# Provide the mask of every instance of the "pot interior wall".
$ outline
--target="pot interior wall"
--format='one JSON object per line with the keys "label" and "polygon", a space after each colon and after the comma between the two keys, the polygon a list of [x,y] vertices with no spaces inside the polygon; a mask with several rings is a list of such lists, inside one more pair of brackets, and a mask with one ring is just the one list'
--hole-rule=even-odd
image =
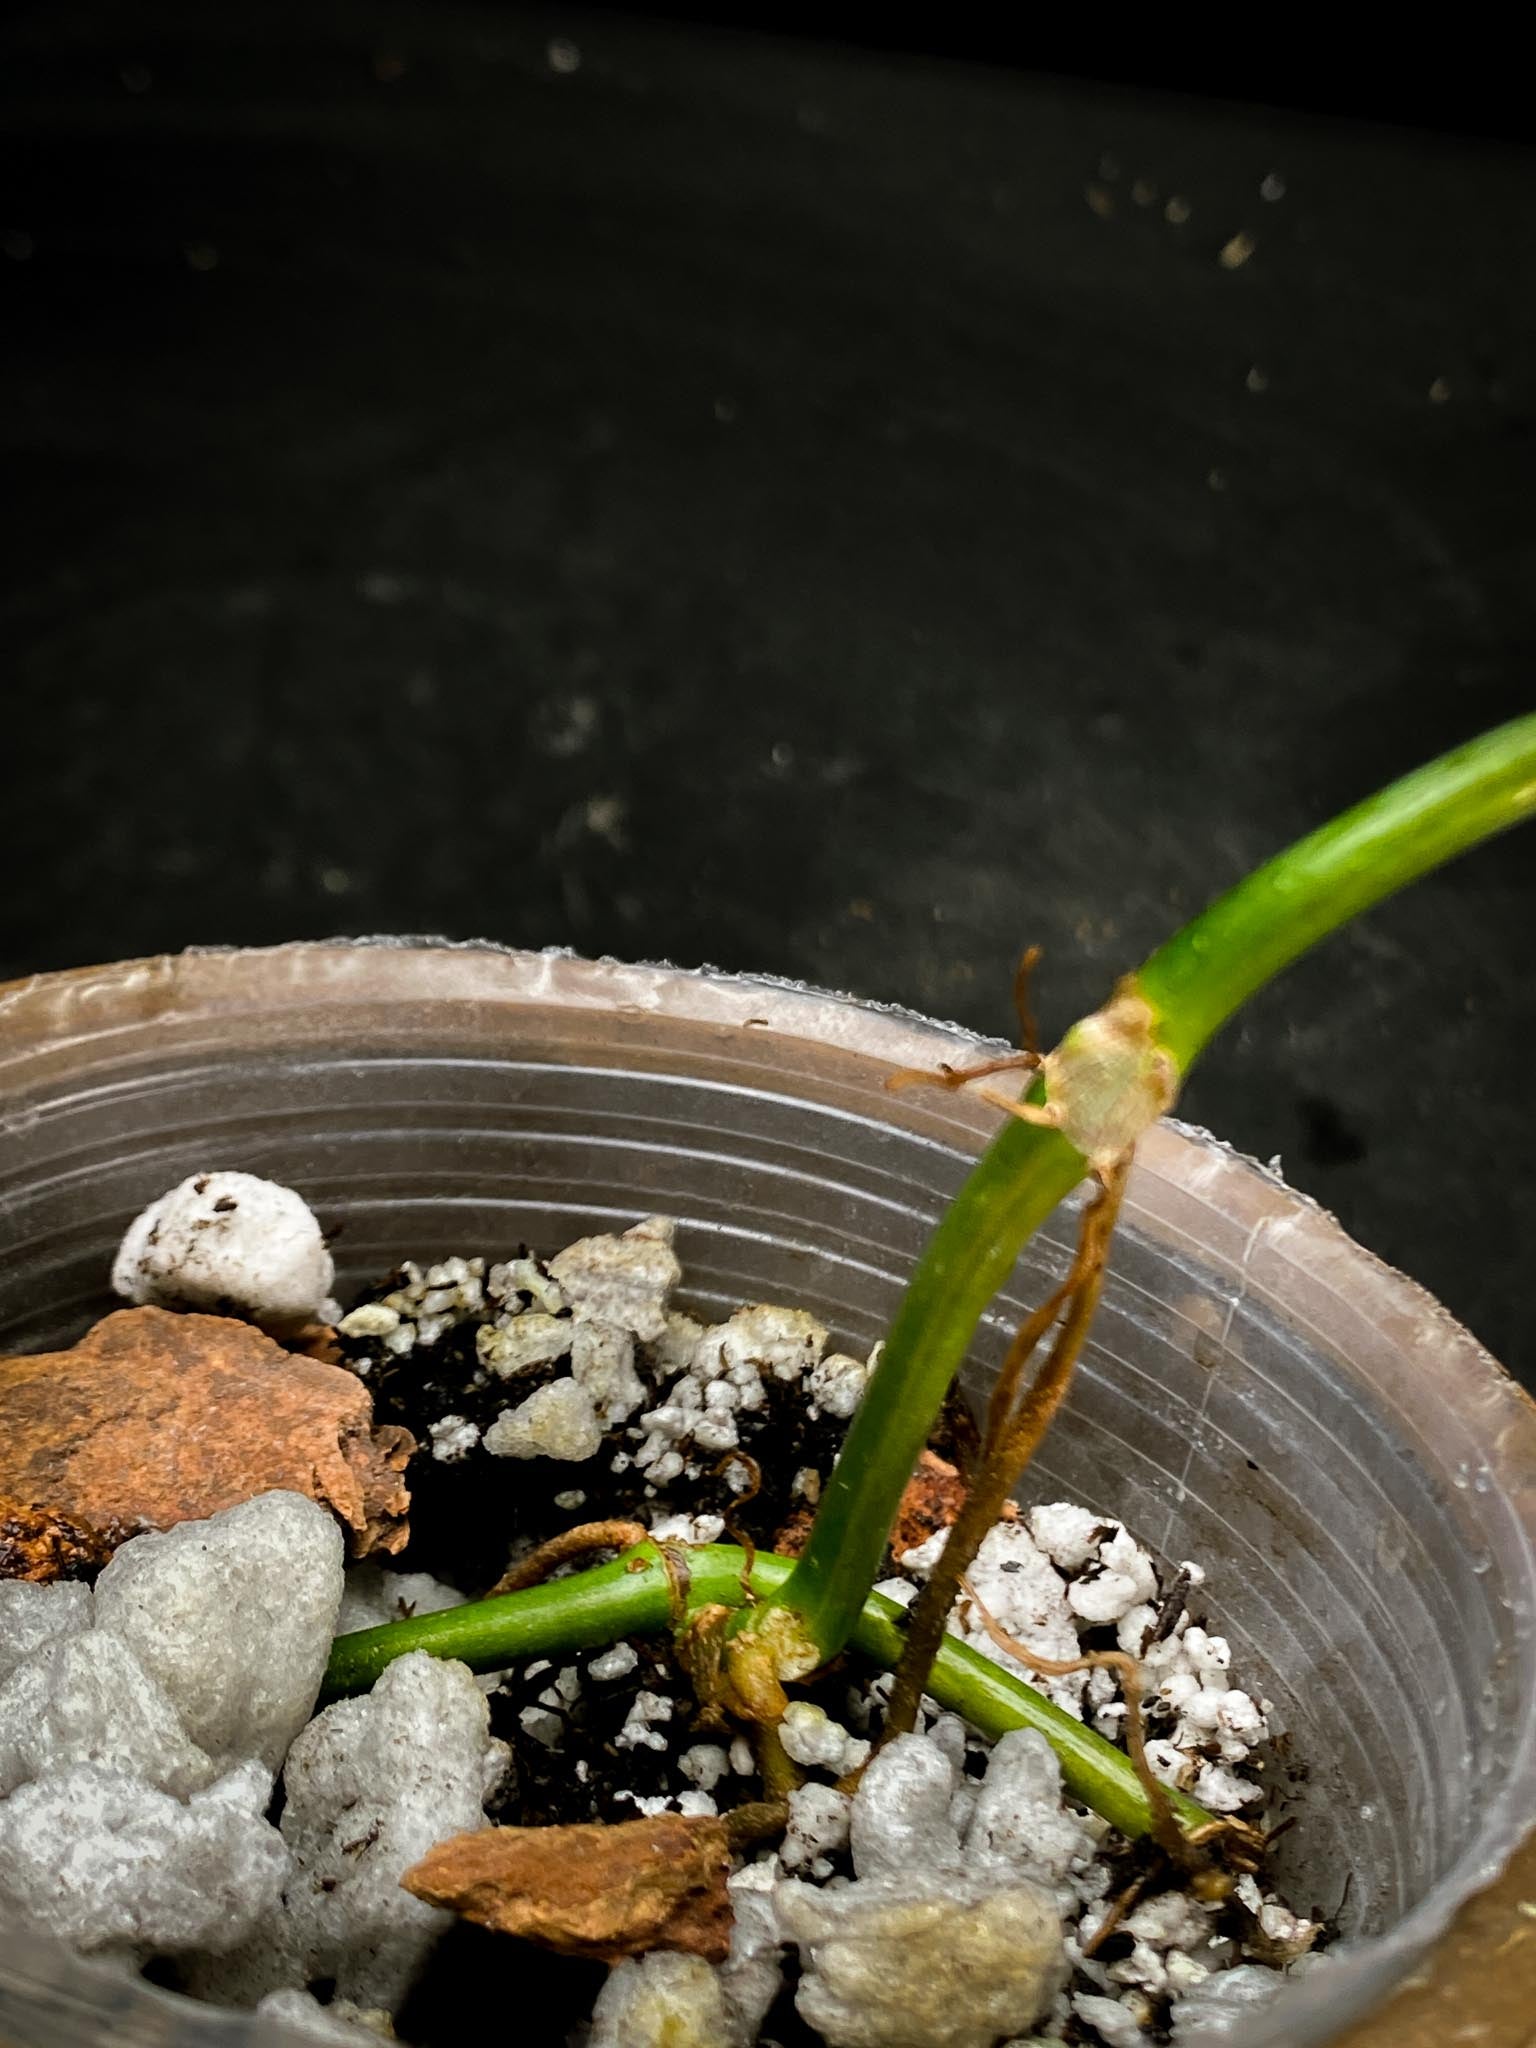
{"label": "pot interior wall", "polygon": [[[109,1304],[103,1281],[122,1226],[145,1201],[191,1171],[237,1165],[297,1185],[334,1232],[342,1291],[401,1257],[550,1246],[657,1211],[678,1218],[690,1304],[708,1315],[757,1298],[811,1306],[846,1346],[868,1346],[888,1323],[905,1274],[976,1143],[945,1098],[899,1110],[850,1052],[806,1052],[778,1033],[628,1015],[462,1005],[450,1018],[413,1004],[358,1011],[327,1000],[282,1021],[237,1011],[187,1021],[162,1003],[152,1026],[94,1046],[88,1071],[70,1054],[0,1075],[0,1349],[29,1351],[67,1342]],[[1368,1379],[1312,1300],[1293,1313],[1257,1275],[1287,1220],[1251,1232],[1239,1257],[1221,1246],[1219,1199],[1205,1225],[1186,1157],[1173,1193],[1156,1165],[1140,1169],[1094,1341],[1067,1411],[1022,1491],[1027,1499],[1067,1496],[1121,1516],[1168,1561],[1197,1558],[1210,1574],[1194,1603],[1232,1643],[1234,1673],[1272,1699],[1282,1736],[1270,1764],[1291,1829],[1280,1862],[1294,1902],[1369,1933],[1398,1919],[1463,1852],[1507,1751],[1502,1683],[1517,1685],[1499,1505],[1460,1418],[1428,1449],[1422,1424]],[[1027,1254],[978,1347],[971,1380],[981,1387],[1016,1317],[1062,1269],[1071,1216],[1061,1216]],[[1169,1146],[1204,1148],[1215,1171],[1251,1174],[1204,1140],[1168,1136]]]}

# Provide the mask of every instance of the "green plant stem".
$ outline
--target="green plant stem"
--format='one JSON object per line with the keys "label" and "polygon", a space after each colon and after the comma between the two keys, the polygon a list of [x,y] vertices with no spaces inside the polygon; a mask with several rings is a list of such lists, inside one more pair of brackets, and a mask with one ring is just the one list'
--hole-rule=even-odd
{"label": "green plant stem", "polygon": [[[1023,1244],[1086,1172],[1086,1160],[1060,1133],[1008,1117],[940,1221],[913,1275],[820,1506],[805,1551],[774,1599],[794,1614],[818,1657],[829,1658],[847,1641],[878,1571],[903,1491],[987,1306],[1009,1278]],[[1224,895],[1151,956],[1132,983],[1152,1007],[1156,1037],[1182,1075],[1233,1010],[1270,978],[1347,920],[1451,857],[1536,810],[1536,719],[1535,714],[1488,733],[1403,779],[1292,846]],[[760,1626],[766,1607],[754,1609],[745,1626]]]}
{"label": "green plant stem", "polygon": [[1292,845],[1218,899],[1150,956],[1135,980],[1157,1014],[1159,1040],[1183,1072],[1243,1002],[1311,946],[1395,891],[1536,811],[1536,713],[1495,729],[1406,776]]}
{"label": "green plant stem", "polygon": [[[475,1671],[497,1670],[519,1659],[600,1647],[632,1634],[661,1632],[675,1625],[673,1588],[661,1557],[647,1546],[606,1565],[523,1591],[341,1637],[333,1646],[322,1697],[335,1698],[367,1689],[392,1660],[414,1650],[461,1660]],[[950,1637],[939,1653],[928,1685],[931,1696],[992,1740],[1013,1728],[1033,1727],[1043,1734],[1061,1761],[1064,1789],[1130,1838],[1146,1834],[1151,1818],[1146,1797],[1125,1754],[992,1659]],[[731,1545],[687,1549],[688,1608],[741,1605],[746,1554]],[[877,1665],[894,1669],[905,1643],[902,1608],[882,1595],[869,1595],[851,1633],[851,1647]],[[791,1573],[791,1560],[760,1552],[751,1566],[751,1585],[761,1600],[780,1590]],[[1211,1817],[1183,1793],[1169,1795],[1184,1826],[1197,1829]]]}

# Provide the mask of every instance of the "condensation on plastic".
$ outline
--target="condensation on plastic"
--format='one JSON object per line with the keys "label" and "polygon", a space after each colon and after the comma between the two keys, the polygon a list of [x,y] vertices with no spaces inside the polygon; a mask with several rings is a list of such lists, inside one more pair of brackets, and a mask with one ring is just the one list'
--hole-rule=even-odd
{"label": "condensation on plastic", "polygon": [[[975,1043],[953,1027],[779,982],[414,941],[203,953],[36,979],[0,991],[0,1350],[65,1344],[106,1307],[109,1257],[126,1222],[147,1200],[195,1169],[236,1166],[297,1185],[334,1229],[342,1289],[402,1257],[548,1246],[655,1211],[677,1217],[689,1295],[706,1314],[755,1298],[811,1305],[854,1348],[880,1336],[925,1237],[989,1131],[993,1114],[964,1096],[883,1089],[891,1069],[964,1059]],[[1210,1571],[1200,1604],[1232,1642],[1235,1669],[1272,1699],[1285,1738],[1270,1768],[1298,1822],[1283,1843],[1281,1873],[1295,1904],[1337,1915],[1350,1938],[1335,1966],[1296,1986],[1244,2036],[1251,2048],[1323,2042],[1379,2001],[1536,1822],[1536,1411],[1482,1349],[1418,1288],[1354,1245],[1318,1207],[1203,1134],[1166,1123],[1143,1141],[1101,1315],[1069,1406],[1027,1482],[1032,1497],[1066,1495],[1122,1516],[1169,1561],[1197,1557]],[[86,2040],[174,2048],[291,2038],[0,1932],[0,2037],[17,2048],[60,2048]],[[1065,1268],[1070,1214],[1033,1243],[980,1335],[969,1372],[982,1385],[1020,1312]]]}

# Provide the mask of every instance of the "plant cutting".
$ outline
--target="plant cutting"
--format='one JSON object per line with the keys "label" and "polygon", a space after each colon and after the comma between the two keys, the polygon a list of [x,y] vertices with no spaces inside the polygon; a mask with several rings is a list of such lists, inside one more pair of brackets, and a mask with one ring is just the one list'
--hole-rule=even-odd
{"label": "plant cutting", "polygon": [[[933,1961],[962,1918],[984,1930],[967,1963],[1005,2002],[979,2001],[962,2034],[871,2034],[876,2040],[992,2040],[1033,2025],[1086,2040],[1175,2025],[1209,1976],[1213,1928],[1250,1971],[1289,1965],[1316,1935],[1264,1889],[1261,1832],[1218,1795],[1239,1734],[1212,1724],[1209,1757],[1183,1756],[1162,1694],[1183,1692],[1211,1641],[1191,1615],[1192,1576],[1159,1578],[1128,1530],[1051,1501],[1010,1522],[1004,1505],[1069,1384],[1102,1279],[1129,1154],[1219,1022],[1263,979],[1357,909],[1530,809],[1536,777],[1536,721],[1522,721],[1411,778],[1263,869],[1151,960],[1055,1050],[923,1079],[1001,1096],[1008,1120],[934,1237],[874,1369],[817,1356],[794,1312],[753,1309],[695,1336],[636,1283],[671,1256],[654,1224],[501,1270],[459,1259],[380,1283],[334,1325],[343,1363],[373,1396],[375,1433],[417,1428],[441,1503],[460,1485],[472,1436],[503,1489],[535,1481],[555,1452],[521,1555],[458,1570],[462,1591],[507,1581],[522,1588],[426,1614],[430,1581],[408,1620],[340,1636],[324,1678],[330,1706],[293,1743],[282,1832],[291,1855],[338,1899],[390,1849],[390,1889],[538,1940],[585,1970],[618,1962],[598,2001],[593,2040],[788,2038],[850,2041],[880,2007],[875,1988],[904,1948]],[[427,1854],[401,1858],[399,1813],[380,1810],[378,1839],[331,1837],[314,1801],[348,1731],[463,1725],[466,1771],[475,1745],[469,1695],[442,1691],[457,1663],[501,1679],[520,1780],[488,1832],[465,1806]],[[1086,1175],[1076,1259],[1019,1333],[986,1418],[970,1433],[944,1399],[977,1322],[1028,1235]],[[570,1733],[585,1712],[636,1775],[634,1813],[578,1859],[633,1908],[620,1926],[552,1882],[580,1803],[552,1780],[598,1757]],[[1005,1806],[1041,1837],[1051,1813],[1090,1809],[1122,1845],[1071,1911],[1065,1952],[1048,1867],[998,1830]],[[356,1967],[310,1969],[325,1942],[298,1927],[291,1879],[268,1948],[305,1954],[276,1989],[192,1947],[174,1979],[235,2004],[281,1998]],[[754,1385],[764,1405],[717,1457],[678,1391]],[[1040,1569],[1076,1617],[1071,1641],[1044,1643],[1008,1604],[1021,1578]],[[657,1404],[578,1458],[580,1430],[619,1414],[627,1356]],[[915,1891],[898,1886],[900,1817],[920,1812],[938,1845]],[[444,1406],[461,1338],[490,1369],[481,1414]],[[685,1527],[633,1524],[685,1476],[660,1477],[671,1457],[699,1468]],[[347,1978],[325,2019],[352,2026],[362,2004],[397,2005],[399,1985]],[[627,1655],[642,1668],[619,1726],[590,1700]],[[745,1979],[787,1948],[800,1962],[755,2020]],[[1060,1879],[1086,1889],[1094,1835],[1080,1823]],[[701,1790],[685,1811],[661,1774],[693,1754]],[[952,1853],[933,1801],[971,1802]],[[688,1879],[663,1913],[652,1878],[666,1865]],[[560,1719],[569,1731],[543,1771],[531,1751]],[[412,1469],[414,1526],[425,1531],[433,1504]],[[1142,1678],[1151,1698],[1150,1741],[1135,1741]],[[1223,1679],[1188,1696],[1252,1703]],[[839,1421],[814,1441],[794,1413]],[[428,1364],[442,1381],[429,1416],[421,1384]],[[101,1583],[136,1564],[129,1542]],[[1023,1959],[1008,1982],[985,1959]],[[1066,1792],[1041,1790],[1047,1756]],[[1024,1101],[998,1086],[1016,1068]]]}
{"label": "plant cutting", "polygon": [[[1495,730],[1396,783],[1287,849],[1210,906],[1121,983],[1106,1006],[1073,1026],[1054,1053],[986,1063],[982,1068],[896,1079],[979,1089],[1009,1117],[946,1214],[916,1269],[800,1558],[748,1605],[744,1561],[728,1561],[730,1584],[710,1579],[711,1601],[741,1609],[740,1633],[768,1640],[779,1676],[789,1682],[826,1663],[880,1614],[866,1606],[901,1496],[981,1317],[1030,1235],[1087,1174],[1100,1177],[1111,1202],[1141,1132],[1173,1106],[1184,1077],[1222,1025],[1259,989],[1312,946],[1387,895],[1536,810],[1536,715]],[[1059,1317],[1066,1348],[1039,1381],[1022,1445],[999,1433],[982,1486],[971,1491],[996,1516],[1065,1391],[1103,1271],[1109,1234],[1100,1209],[1088,1260],[1015,1347],[1002,1386],[1016,1385],[1035,1346]],[[452,1633],[455,1654],[495,1663],[502,1630],[526,1652],[601,1640],[593,1608],[609,1581],[596,1574],[434,1625]],[[406,1627],[337,1648],[327,1682],[340,1691],[427,1638]],[[948,1608],[967,1562],[956,1556],[926,1610]],[[992,1077],[1017,1063],[1031,1078],[1022,1097],[1004,1095]],[[654,1628],[656,1575],[632,1575],[636,1614],[644,1585]],[[939,1654],[925,1632],[923,1659]]]}

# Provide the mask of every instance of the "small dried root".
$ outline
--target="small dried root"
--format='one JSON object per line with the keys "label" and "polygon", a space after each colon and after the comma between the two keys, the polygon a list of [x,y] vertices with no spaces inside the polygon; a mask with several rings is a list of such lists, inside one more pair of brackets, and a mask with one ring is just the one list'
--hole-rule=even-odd
{"label": "small dried root", "polygon": [[[952,1090],[966,1088],[1002,1072],[1034,1072],[1043,1064],[1030,997],[1031,977],[1042,956],[1042,948],[1033,944],[1023,953],[1015,974],[1013,993],[1020,1031],[1020,1049],[959,1069],[942,1062],[937,1069],[902,1069],[888,1077],[884,1085],[893,1093],[915,1086],[934,1086]],[[1020,1113],[1019,1100],[991,1088],[974,1087],[974,1092],[983,1100],[1012,1113]]]}
{"label": "small dried root", "polygon": [[[1143,1677],[1139,1660],[1120,1650],[1089,1652],[1073,1659],[1051,1659],[1038,1654],[1009,1633],[989,1611],[968,1578],[960,1583],[989,1637],[1013,1659],[1042,1676],[1062,1676],[1096,1668],[1116,1671],[1126,1708],[1126,1749],[1151,1811],[1150,1838],[1209,1903],[1232,1891],[1233,1874],[1207,1852],[1216,1847],[1237,1871],[1260,1869],[1268,1840],[1255,1826],[1227,1816],[1188,1832],[1180,1826],[1165,1787],[1152,1770],[1146,1750]],[[1134,1903],[1131,1886],[1083,1953],[1091,1954]]]}
{"label": "small dried root", "polygon": [[1120,1650],[1087,1652],[1073,1659],[1050,1659],[1039,1654],[1008,1633],[987,1608],[969,1579],[963,1577],[960,1583],[989,1637],[1007,1654],[1041,1676],[1065,1676],[1084,1670],[1109,1669],[1117,1673],[1126,1707],[1126,1748],[1151,1812],[1150,1838],[1170,1856],[1181,1856],[1189,1839],[1180,1827],[1164,1786],[1152,1770],[1146,1752],[1143,1712],[1144,1691],[1140,1663],[1128,1653]]}
{"label": "small dried root", "polygon": [[509,1568],[484,1597],[489,1598],[526,1590],[542,1583],[559,1566],[599,1549],[627,1550],[649,1540],[649,1531],[638,1522],[615,1519],[578,1525],[550,1539],[517,1564]]}

